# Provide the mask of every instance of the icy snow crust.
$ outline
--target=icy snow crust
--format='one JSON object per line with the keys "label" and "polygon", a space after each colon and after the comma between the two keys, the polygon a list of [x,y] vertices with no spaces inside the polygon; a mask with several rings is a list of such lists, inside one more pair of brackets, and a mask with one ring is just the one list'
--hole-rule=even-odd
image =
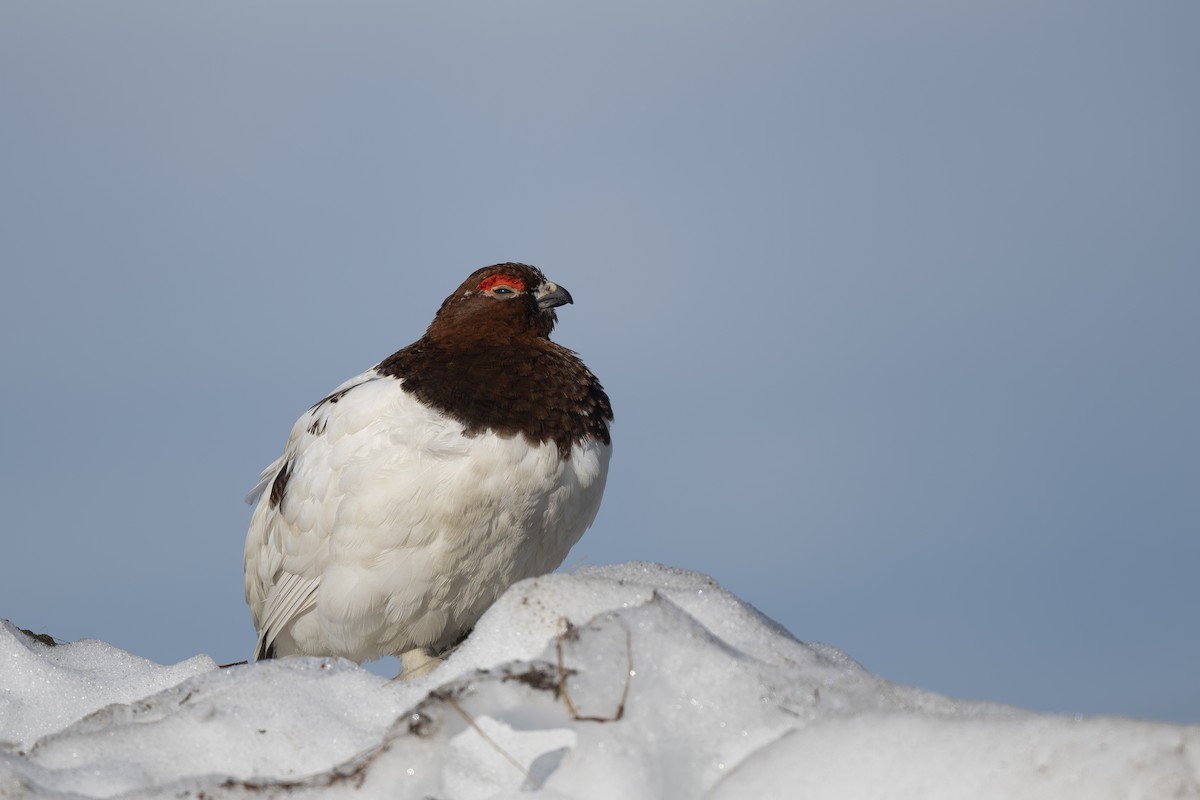
{"label": "icy snow crust", "polygon": [[528,580],[507,591],[441,669],[411,685],[386,680],[338,659],[295,658],[221,670],[205,655],[162,667],[94,640],[52,647],[34,641],[5,622],[0,630],[0,797],[164,797],[613,798],[1053,798],[1200,797],[1200,728],[1113,718],[1080,719],[1035,714],[993,704],[959,701],[877,679],[833,647],[803,643],[704,576],[641,562]]}

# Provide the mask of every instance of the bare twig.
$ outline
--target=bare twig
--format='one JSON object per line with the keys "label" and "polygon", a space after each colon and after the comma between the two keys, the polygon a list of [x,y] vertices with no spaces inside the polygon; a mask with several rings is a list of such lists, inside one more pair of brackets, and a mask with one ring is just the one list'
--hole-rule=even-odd
{"label": "bare twig", "polygon": [[614,714],[608,717],[580,715],[576,708],[568,691],[567,682],[570,671],[564,668],[563,659],[563,640],[567,638],[573,639],[576,635],[574,626],[565,617],[560,619],[561,626],[556,636],[556,648],[558,679],[558,691],[574,721],[586,721],[603,723],[619,721],[623,718],[634,672],[632,660],[631,631],[624,622],[618,619],[625,631],[627,658],[627,666],[625,684],[620,701]]}
{"label": "bare twig", "polygon": [[446,701],[468,724],[481,738],[531,781],[535,788],[542,789],[542,782],[538,779],[519,761],[501,746],[481,728],[470,714],[460,705],[455,697],[448,693],[435,692],[434,695]]}

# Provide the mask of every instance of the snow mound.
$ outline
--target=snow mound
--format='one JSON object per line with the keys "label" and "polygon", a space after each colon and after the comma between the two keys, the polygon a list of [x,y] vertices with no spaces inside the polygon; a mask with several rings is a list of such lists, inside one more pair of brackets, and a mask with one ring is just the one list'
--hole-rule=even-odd
{"label": "snow mound", "polygon": [[832,647],[803,643],[704,576],[642,562],[532,579],[516,585],[489,610],[468,640],[434,673],[415,683],[388,682],[342,659],[294,658],[220,670],[204,655],[164,668],[95,641],[49,648],[6,624],[0,628],[0,648],[5,666],[0,715],[0,797],[225,797],[552,798],[725,798],[1200,797],[1200,728],[1113,718],[1078,719],[1034,714],[995,704],[959,701],[881,680]]}

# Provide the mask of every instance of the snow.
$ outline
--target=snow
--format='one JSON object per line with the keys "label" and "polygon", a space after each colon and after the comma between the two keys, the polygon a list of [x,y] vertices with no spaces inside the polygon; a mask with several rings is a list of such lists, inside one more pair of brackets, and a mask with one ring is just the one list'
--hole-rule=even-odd
{"label": "snow", "polygon": [[0,797],[147,797],[630,798],[1119,798],[1200,797],[1200,728],[1120,718],[1079,718],[1043,715],[995,704],[957,700],[884,681],[832,647],[801,642],[704,576],[642,562],[525,580],[504,595],[440,669],[413,684],[388,681],[339,659],[295,658],[221,669],[205,655],[163,667],[94,640],[48,647],[5,622],[0,628]]}

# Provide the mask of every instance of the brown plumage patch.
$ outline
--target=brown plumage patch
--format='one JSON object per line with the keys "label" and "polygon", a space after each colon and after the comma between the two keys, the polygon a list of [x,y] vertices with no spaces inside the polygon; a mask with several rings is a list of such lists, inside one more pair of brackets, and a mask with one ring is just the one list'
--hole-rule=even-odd
{"label": "brown plumage patch", "polygon": [[335,404],[339,402],[341,398],[347,394],[353,386],[332,393],[316,403],[310,410],[314,410],[319,408],[326,403]]}
{"label": "brown plumage patch", "polygon": [[307,428],[308,433],[315,435],[323,435],[327,427],[328,420],[315,414],[325,403],[336,404],[355,386],[352,386],[347,388],[331,393],[311,407],[309,411],[314,414],[314,418]]}
{"label": "brown plumage patch", "polygon": [[271,507],[279,507],[285,495],[287,484],[289,480],[293,464],[290,460],[285,462],[283,466],[277,474],[272,482],[270,494],[270,503]]}
{"label": "brown plumage patch", "polygon": [[[553,308],[541,308],[534,293],[547,281],[541,272],[530,266],[508,263],[480,269],[447,298],[423,338],[385,359],[377,368],[381,374],[403,379],[403,389],[463,424],[469,436],[492,430],[503,436],[523,435],[532,443],[555,442],[561,457],[568,457],[572,444],[589,437],[610,444],[608,424],[613,418],[610,401],[598,380],[574,353],[548,339],[556,319]],[[500,300],[486,293],[499,274],[515,278],[526,290]]]}

